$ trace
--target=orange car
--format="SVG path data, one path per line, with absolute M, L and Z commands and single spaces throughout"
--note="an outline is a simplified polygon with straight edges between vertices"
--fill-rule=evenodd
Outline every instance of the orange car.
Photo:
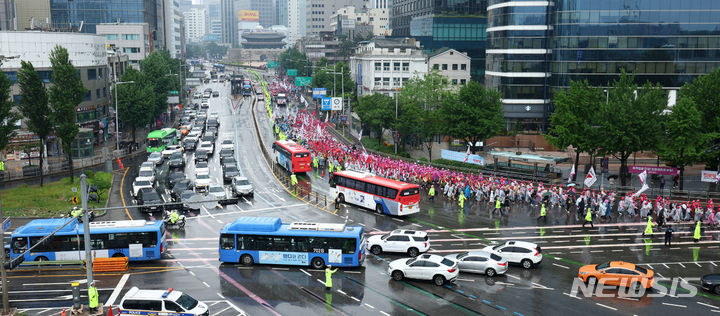
M 654 282 L 654 271 L 634 264 L 621 261 L 612 261 L 601 264 L 593 265 L 585 265 L 579 269 L 578 277 L 586 283 L 594 279 L 599 283 L 608 285 L 623 286 L 637 289 L 641 286 L 647 289 L 653 286 Z
M 179 130 L 183 136 L 187 135 L 189 133 L 190 129 L 188 126 L 181 126 L 179 129 Z

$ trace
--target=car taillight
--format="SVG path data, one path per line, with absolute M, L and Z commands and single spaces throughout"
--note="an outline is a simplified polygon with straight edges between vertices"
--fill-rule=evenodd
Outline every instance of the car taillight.
M 540 253 L 536 248 L 536 251 L 535 256 L 538 256 Z
M 451 268 L 451 269 L 446 270 L 451 273 L 455 272 L 457 270 L 455 268 Z
M 497 264 L 500 266 L 506 266 L 507 264 L 508 263 L 504 263 L 498 262 Z

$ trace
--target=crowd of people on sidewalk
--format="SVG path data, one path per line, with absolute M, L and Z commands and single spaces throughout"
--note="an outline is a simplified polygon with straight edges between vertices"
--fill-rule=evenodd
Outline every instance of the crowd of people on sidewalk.
M 288 108 L 287 114 L 281 115 L 273 114 L 274 130 L 310 150 L 314 167 L 323 171 L 326 165 L 329 172 L 344 170 L 352 170 L 372 173 L 383 177 L 416 184 L 423 188 L 431 201 L 438 194 L 449 200 L 457 201 L 461 209 L 465 207 L 466 201 L 472 203 L 487 203 L 491 212 L 496 212 L 505 215 L 514 204 L 526 204 L 536 208 L 539 214 L 538 220 L 545 218 L 549 209 L 563 210 L 569 214 L 575 212 L 577 220 L 585 219 L 586 224 L 598 219 L 608 222 L 615 218 L 624 217 L 626 221 L 642 221 L 649 218 L 660 225 L 670 222 L 691 222 L 705 223 L 710 226 L 720 226 L 720 207 L 716 208 L 712 200 L 703 203 L 699 200 L 689 201 L 672 201 L 667 197 L 659 196 L 654 200 L 646 195 L 633 192 L 622 195 L 610 190 L 585 188 L 581 190 L 575 188 L 574 184 L 564 185 L 549 185 L 541 182 L 525 181 L 488 175 L 460 172 L 419 163 L 391 158 L 366 152 L 361 142 L 352 146 L 348 146 L 339 141 L 327 131 L 326 124 L 315 113 L 295 107 L 293 112 Z

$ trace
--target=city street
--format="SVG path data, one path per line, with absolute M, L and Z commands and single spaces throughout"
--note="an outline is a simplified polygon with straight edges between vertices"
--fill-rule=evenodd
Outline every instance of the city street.
M 232 140 L 241 175 L 249 179 L 255 190 L 253 198 L 240 197 L 238 203 L 221 207 L 203 206 L 199 212 L 189 212 L 185 229 L 169 228 L 166 256 L 162 260 L 132 264 L 126 273 L 95 273 L 101 303 L 117 306 L 125 292 L 134 286 L 144 289 L 175 288 L 209 305 L 211 315 L 447 315 L 453 314 L 494 315 L 651 315 L 676 313 L 705 315 L 720 312 L 720 297 L 699 288 L 699 276 L 720 271 L 720 228 L 708 228 L 699 243 L 693 243 L 691 224 L 677 224 L 672 247 L 664 247 L 660 229 L 653 238 L 641 237 L 646 222 L 627 219 L 609 223 L 596 222 L 593 228 L 584 228 L 575 216 L 557 208 L 549 209 L 547 221 L 536 221 L 540 209 L 524 204 L 514 205 L 506 216 L 493 215 L 488 204 L 468 201 L 462 211 L 455 202 L 439 197 L 432 203 L 423 195 L 420 205 L 421 212 L 407 217 L 391 217 L 344 204 L 338 212 L 323 203 L 307 203 L 294 197 L 277 179 L 261 152 L 261 145 L 270 148 L 274 136 L 262 102 L 247 97 L 234 108 L 230 96 L 230 85 L 226 82 L 205 84 L 196 88 L 199 92 L 209 87 L 220 92 L 219 97 L 210 97 L 208 113 L 218 113 L 220 123 L 215 152 L 208 162 L 213 185 L 224 183 L 218 148 L 223 140 Z M 448 255 L 482 248 L 509 240 L 519 240 L 537 243 L 542 248 L 543 260 L 536 268 L 527 269 L 512 265 L 506 274 L 490 277 L 462 272 L 456 282 L 442 286 L 415 280 L 394 281 L 387 273 L 388 261 L 407 257 L 403 254 L 368 255 L 361 268 L 339 270 L 334 276 L 334 288 L 327 292 L 324 285 L 324 270 L 293 266 L 222 264 L 218 261 L 219 229 L 241 216 L 281 217 L 284 222 L 303 221 L 337 223 L 362 226 L 368 235 L 382 234 L 397 229 L 421 230 L 429 233 L 431 254 Z M 611 260 L 620 260 L 642 265 L 655 271 L 659 283 L 668 288 L 681 277 L 699 289 L 698 295 L 683 298 L 684 290 L 656 297 L 584 297 L 582 293 L 570 294 L 581 265 L 602 263 Z M 74 266 L 47 268 L 23 267 L 9 271 L 10 303 L 31 315 L 55 315 L 72 304 L 70 282 L 85 279 L 85 271 Z M 129 164 L 121 173 L 121 198 L 109 204 L 114 207 L 133 205 L 132 184 L 144 156 Z M 146 214 L 135 208 L 113 210 L 97 220 L 162 219 L 161 214 Z M 302 184 L 323 195 L 328 193 L 327 174 L 322 178 L 310 173 L 298 177 Z M 166 202 L 170 202 L 169 192 L 163 183 L 170 171 L 166 161 L 157 168 L 157 189 Z M 186 178 L 194 181 L 196 173 L 192 151 L 185 151 Z M 626 292 L 622 289 L 609 289 L 605 293 Z M 262 139 L 255 133 L 256 119 Z M 290 109 L 279 108 L 279 116 Z

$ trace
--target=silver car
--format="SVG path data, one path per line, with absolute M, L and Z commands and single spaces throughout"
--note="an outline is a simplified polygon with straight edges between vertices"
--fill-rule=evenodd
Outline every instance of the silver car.
M 219 200 L 223 200 L 226 199 L 226 192 L 224 187 L 220 185 L 210 185 L 208 188 L 208 195 L 215 198 Z
M 232 189 L 236 196 L 247 196 L 254 197 L 254 190 L 252 186 L 246 177 L 239 176 L 235 176 L 232 180 Z
M 504 274 L 508 268 L 508 263 L 506 259 L 492 253 L 484 251 L 473 251 L 449 255 L 444 257 L 457 261 L 460 272 L 482 273 L 490 277 L 494 276 L 497 274 Z

